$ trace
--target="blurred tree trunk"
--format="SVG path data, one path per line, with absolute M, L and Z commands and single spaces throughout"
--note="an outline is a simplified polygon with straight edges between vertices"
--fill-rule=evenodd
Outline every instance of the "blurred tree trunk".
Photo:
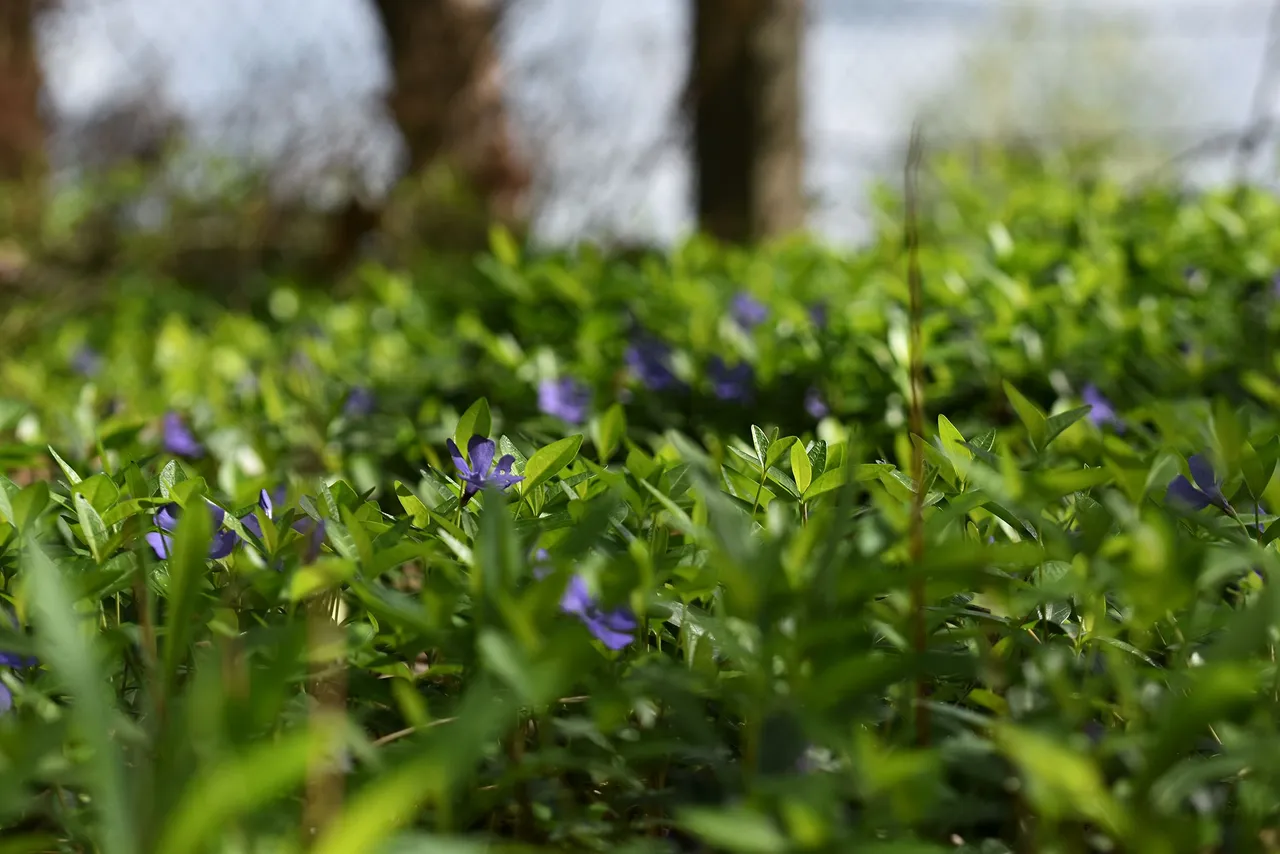
M 457 172 L 484 203 L 489 217 L 515 226 L 523 217 L 530 176 L 515 150 L 504 102 L 499 54 L 496 41 L 502 10 L 494 0 L 373 0 L 385 34 L 394 83 L 387 102 L 407 146 L 410 175 L 443 161 Z
M 0 181 L 14 181 L 41 174 L 45 163 L 45 129 L 39 106 L 42 81 L 36 47 L 35 28 L 38 17 L 49 4 L 46 0 L 0 0 Z
M 703 231 L 725 242 L 742 243 L 777 236 L 801 229 L 805 219 L 800 75 L 804 24 L 804 0 L 695 0 L 691 69 L 687 99 L 692 118 L 698 222 Z

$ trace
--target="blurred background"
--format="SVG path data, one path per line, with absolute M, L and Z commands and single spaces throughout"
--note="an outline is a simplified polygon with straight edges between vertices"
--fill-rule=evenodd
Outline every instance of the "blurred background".
M 668 245 L 698 227 L 734 243 L 806 228 L 835 244 L 858 243 L 872 232 L 870 195 L 878 179 L 899 183 L 907 132 L 918 117 L 932 147 L 1104 144 L 1109 167 L 1138 176 L 1171 172 L 1197 182 L 1270 179 L 1276 65 L 1274 3 L 1262 0 L 686 0 L 186 0 L 4 0 L 0 27 L 0 178 L 23 181 L 30 192 L 6 196 L 7 264 L 18 268 L 33 246 L 83 268 L 118 266 L 124 240 L 162 229 L 180 270 L 253 268 L 307 257 L 306 270 L 327 275 L 394 241 L 471 249 L 486 222 L 502 221 L 549 245 L 591 240 L 622 247 Z

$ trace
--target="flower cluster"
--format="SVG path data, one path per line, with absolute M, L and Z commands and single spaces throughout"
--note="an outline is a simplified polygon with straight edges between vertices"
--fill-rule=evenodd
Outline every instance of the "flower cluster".
M 453 439 L 446 440 L 446 444 L 464 487 L 460 502 L 463 507 L 480 491 L 491 485 L 500 490 L 504 490 L 525 478 L 511 473 L 511 468 L 515 461 L 514 456 L 509 454 L 502 456 L 494 467 L 493 462 L 496 451 L 496 442 L 476 434 L 468 442 L 468 455 L 470 463 L 463 456 Z

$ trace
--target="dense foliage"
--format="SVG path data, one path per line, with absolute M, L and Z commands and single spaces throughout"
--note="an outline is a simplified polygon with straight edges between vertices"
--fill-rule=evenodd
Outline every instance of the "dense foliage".
M 30 299 L 0 318 L 0 567 L 11 624 L 0 626 L 0 851 L 206 852 L 667 851 L 1131 851 L 1280 850 L 1279 638 L 1277 437 L 1280 201 L 1256 190 L 1193 197 L 1155 188 L 1134 192 L 1040 163 L 939 161 L 923 222 L 928 429 L 914 444 L 906 428 L 909 317 L 897 200 L 887 199 L 879 239 L 852 255 L 796 244 L 746 252 L 691 243 L 671 254 L 612 260 L 590 250 L 536 256 L 495 232 L 492 251 L 464 269 L 427 262 L 408 272 L 369 267 L 352 293 L 323 296 L 281 280 L 246 311 L 232 311 L 136 269 L 113 273 L 91 305 Z M 923 492 L 922 558 L 911 558 L 911 503 Z M 913 446 L 925 455 L 923 483 L 911 477 Z

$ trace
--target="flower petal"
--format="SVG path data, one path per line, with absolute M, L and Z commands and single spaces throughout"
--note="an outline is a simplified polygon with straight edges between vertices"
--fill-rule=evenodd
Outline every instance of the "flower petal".
M 611 650 L 620 650 L 635 640 L 634 633 L 636 624 L 625 611 L 616 611 L 605 614 L 583 618 L 583 622 L 595 637 Z
M 161 510 L 155 514 L 154 521 L 156 526 L 167 532 L 175 532 L 180 514 L 180 507 L 175 503 L 170 503 L 161 508 Z
M 149 532 L 143 537 L 160 559 L 168 559 L 172 545 L 172 538 L 163 533 L 157 532 Z
M 570 580 L 562 597 L 560 605 L 562 612 L 584 617 L 592 606 L 592 601 L 586 580 L 581 575 L 574 575 Z
M 446 439 L 446 445 L 456 469 L 464 476 L 469 476 L 471 471 L 460 450 L 453 439 Z
M 13 706 L 13 697 L 11 691 L 0 681 L 0 713 L 4 713 L 10 711 Z
M 223 529 L 215 533 L 210 549 L 209 556 L 210 559 L 217 560 L 227 557 L 233 550 L 239 539 L 238 535 L 234 531 Z
M 272 497 L 266 489 L 261 489 L 259 499 L 259 506 L 264 512 L 267 519 L 273 519 L 274 505 Z
M 222 525 L 226 514 L 224 509 L 210 501 L 206 500 L 206 504 L 209 509 L 213 528 L 216 529 Z
M 246 530 L 260 540 L 263 539 L 263 530 L 255 512 L 240 518 L 240 523 Z
M 1166 502 L 1179 504 L 1197 510 L 1206 508 L 1213 503 L 1209 497 L 1199 490 L 1195 488 L 1185 476 L 1179 474 L 1170 484 L 1166 493 Z
M 1217 479 L 1212 464 L 1205 456 L 1197 454 L 1188 458 L 1188 465 L 1196 486 L 1208 493 L 1212 494 L 1212 491 L 1217 489 Z
M 496 442 L 478 435 L 473 435 L 468 442 L 468 453 L 472 473 L 483 479 L 489 473 L 496 451 Z

